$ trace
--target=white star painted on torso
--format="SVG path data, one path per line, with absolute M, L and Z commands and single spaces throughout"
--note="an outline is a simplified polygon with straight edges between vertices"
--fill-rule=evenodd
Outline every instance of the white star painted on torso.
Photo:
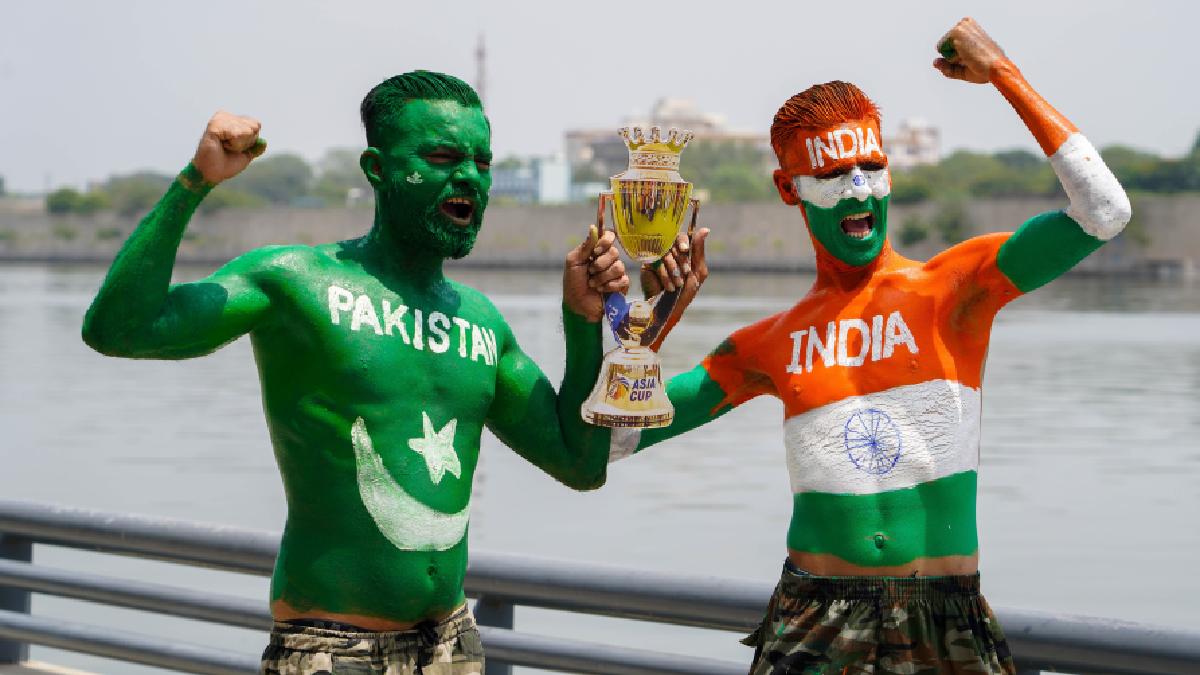
M 435 432 L 431 421 L 427 413 L 422 411 L 424 438 L 413 438 L 408 441 L 410 448 L 424 457 L 433 484 L 439 484 L 447 470 L 456 477 L 461 477 L 461 465 L 454 448 L 454 441 L 457 419 L 452 419 L 439 431 Z

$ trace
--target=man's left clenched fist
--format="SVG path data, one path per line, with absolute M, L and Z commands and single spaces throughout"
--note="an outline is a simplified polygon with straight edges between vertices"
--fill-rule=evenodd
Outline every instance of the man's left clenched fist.
M 209 121 L 195 153 L 193 164 L 207 182 L 216 184 L 236 175 L 246 168 L 252 160 L 266 151 L 266 142 L 259 137 L 261 123 L 252 117 L 235 115 L 219 110 Z
M 935 60 L 933 65 L 946 77 L 979 84 L 988 83 L 993 65 L 1005 58 L 1004 52 L 973 18 L 967 17 L 960 21 L 940 39 L 936 48 L 943 56 Z

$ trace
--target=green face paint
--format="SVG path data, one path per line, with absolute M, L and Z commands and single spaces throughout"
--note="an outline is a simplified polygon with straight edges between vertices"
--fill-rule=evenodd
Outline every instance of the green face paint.
M 887 210 L 890 197 L 877 198 L 871 195 L 864 200 L 853 198 L 842 199 L 831 208 L 822 208 L 808 201 L 801 203 L 811 236 L 831 255 L 840 261 L 853 267 L 861 267 L 869 264 L 877 258 L 887 237 Z M 856 214 L 870 214 L 870 230 L 865 237 L 857 238 L 846 232 L 843 227 L 843 221 Z
M 385 120 L 380 136 L 380 147 L 367 149 L 370 157 L 378 160 L 378 174 L 374 176 L 367 170 L 377 194 L 377 226 L 385 228 L 390 240 L 414 253 L 422 250 L 437 258 L 461 258 L 470 252 L 482 223 L 491 184 L 490 128 L 482 110 L 452 101 L 409 101 L 396 113 Z

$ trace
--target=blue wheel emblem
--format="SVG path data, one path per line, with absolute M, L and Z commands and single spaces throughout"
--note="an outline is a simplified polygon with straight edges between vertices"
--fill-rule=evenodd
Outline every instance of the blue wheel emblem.
M 853 176 L 852 181 L 853 185 L 860 187 L 866 184 L 866 178 L 860 174 L 857 175 Z
M 848 457 L 855 467 L 866 473 L 874 475 L 887 475 L 893 470 L 901 455 L 902 447 L 902 438 L 896 425 L 887 414 L 880 410 L 872 408 L 858 411 L 851 415 L 844 426 L 844 442 Z

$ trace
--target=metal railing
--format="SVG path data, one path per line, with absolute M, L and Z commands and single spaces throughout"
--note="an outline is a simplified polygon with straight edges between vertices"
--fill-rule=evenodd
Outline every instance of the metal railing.
M 163 519 L 0 500 L 0 664 L 27 660 L 29 643 L 188 672 L 222 674 L 257 672 L 258 658 L 114 629 L 48 619 L 30 615 L 30 593 L 40 593 L 251 629 L 268 630 L 271 622 L 265 603 L 210 592 L 33 565 L 34 543 L 146 558 L 237 573 L 270 576 L 278 545 L 277 534 Z M 472 554 L 466 581 L 466 594 L 477 599 L 475 611 L 487 652 L 488 675 L 507 674 L 512 664 L 578 673 L 692 675 L 742 675 L 747 665 L 514 631 L 513 607 L 523 606 L 748 633 L 759 622 L 773 583 L 678 575 L 514 555 L 476 552 Z M 998 614 L 1022 672 L 1078 670 L 1093 673 L 1200 673 L 1200 633 L 1094 618 L 1000 608 Z

